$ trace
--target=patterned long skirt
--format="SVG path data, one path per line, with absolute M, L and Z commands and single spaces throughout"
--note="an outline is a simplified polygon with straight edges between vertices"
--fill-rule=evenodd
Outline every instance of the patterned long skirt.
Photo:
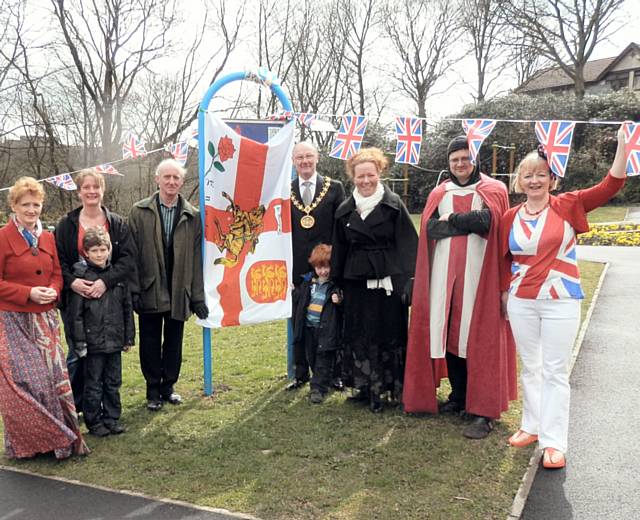
M 55 309 L 41 313 L 27 313 L 0 311 L 0 411 L 4 425 L 4 442 L 6 457 L 19 458 L 31 457 L 39 453 L 53 452 L 59 460 L 75 454 L 85 454 L 89 451 L 81 436 L 61 343 L 58 318 Z

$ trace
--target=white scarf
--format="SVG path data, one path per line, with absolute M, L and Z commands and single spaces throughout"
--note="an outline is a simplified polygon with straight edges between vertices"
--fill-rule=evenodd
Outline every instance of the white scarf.
M 374 193 L 367 197 L 362 196 L 356 188 L 353 193 L 357 211 L 363 220 L 368 216 L 379 203 L 383 197 L 384 193 L 384 186 L 379 182 Z M 393 286 L 391 277 L 387 276 L 382 279 L 371 279 L 367 280 L 367 289 L 384 289 L 388 297 L 393 291 Z
M 384 193 L 384 189 L 382 183 L 378 182 L 376 190 L 372 195 L 365 197 L 360 194 L 356 188 L 353 193 L 357 211 L 363 220 L 370 214 L 383 197 Z

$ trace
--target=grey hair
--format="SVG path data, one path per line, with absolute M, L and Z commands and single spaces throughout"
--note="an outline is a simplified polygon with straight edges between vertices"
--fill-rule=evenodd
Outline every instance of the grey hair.
M 158 177 L 163 169 L 173 169 L 179 172 L 182 178 L 186 177 L 187 170 L 179 162 L 172 158 L 168 158 L 161 161 L 157 166 L 155 172 L 155 176 Z
M 294 145 L 294 149 L 298 146 L 300 145 L 304 145 L 314 150 L 316 154 L 319 154 L 319 151 L 317 147 L 312 141 L 308 140 L 304 140 L 299 142 Z

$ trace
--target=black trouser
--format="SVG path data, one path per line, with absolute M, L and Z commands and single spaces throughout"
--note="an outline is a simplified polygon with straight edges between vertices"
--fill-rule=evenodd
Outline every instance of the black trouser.
M 322 351 L 318 351 L 318 343 L 319 329 L 305 326 L 303 343 L 305 350 L 308 365 L 311 369 L 312 375 L 310 386 L 312 390 L 317 390 L 324 394 L 328 392 L 333 379 L 333 375 L 336 356 L 336 350 Z
M 88 354 L 84 360 L 84 381 L 83 410 L 85 423 L 90 430 L 100 424 L 113 425 L 119 420 L 121 413 L 120 389 L 122 381 L 121 368 L 121 352 L 105 353 Z
M 449 400 L 459 403 L 463 409 L 466 403 L 467 375 L 467 368 L 466 359 L 457 356 L 447 351 L 446 354 L 446 359 L 448 375 L 452 391 L 449 396 Z
M 178 380 L 181 366 L 184 325 L 183 321 L 171 319 L 170 312 L 149 314 L 143 313 L 139 315 L 140 349 L 140 359 L 141 369 L 147 385 L 146 396 L 148 400 L 159 400 L 163 397 L 168 398 L 173 391 L 173 386 Z
M 304 329 L 304 336 L 302 340 L 293 344 L 293 349 L 294 351 L 295 379 L 304 382 L 309 381 L 309 371 L 311 365 L 309 359 L 313 359 L 315 356 L 315 347 L 311 345 L 307 345 L 307 340 L 311 334 L 306 333 L 311 329 L 305 326 Z

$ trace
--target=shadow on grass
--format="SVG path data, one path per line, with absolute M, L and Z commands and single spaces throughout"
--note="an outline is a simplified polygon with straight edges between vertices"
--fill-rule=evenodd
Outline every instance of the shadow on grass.
M 124 356 L 123 421 L 129 432 L 103 439 L 87 438 L 93 454 L 61 463 L 39 459 L 6 463 L 43 474 L 52 474 L 105 486 L 254 514 L 266 519 L 453 518 L 505 518 L 531 453 L 507 448 L 506 437 L 517 426 L 518 410 L 516 405 L 485 441 L 469 441 L 460 435 L 465 424 L 460 418 L 404 415 L 399 409 L 388 408 L 381 414 L 371 414 L 368 409 L 345 401 L 346 394 L 334 393 L 321 406 L 308 403 L 308 387 L 295 392 L 284 391 L 284 334 L 280 323 L 220 333 L 214 352 L 217 386 L 230 388 L 211 397 L 201 396 L 201 366 L 197 327 L 188 323 L 183 370 L 177 389 L 186 400 L 179 406 L 166 405 L 159 413 L 146 411 L 143 385 L 136 354 Z

